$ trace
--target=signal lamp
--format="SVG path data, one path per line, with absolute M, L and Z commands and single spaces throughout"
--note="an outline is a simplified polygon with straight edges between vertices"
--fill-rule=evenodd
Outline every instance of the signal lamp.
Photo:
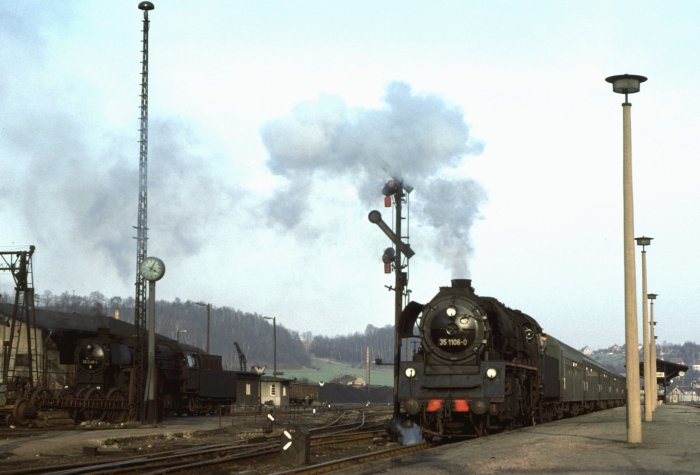
M 385 264 L 393 262 L 395 258 L 395 252 L 393 248 L 389 247 L 384 250 L 384 252 L 382 256 L 382 260 Z
M 387 197 L 397 193 L 400 190 L 401 186 L 400 184 L 393 180 L 389 180 L 384 186 L 382 190 L 382 193 Z
M 385 249 L 382 256 L 382 260 L 384 264 L 384 273 L 391 273 L 391 265 L 395 258 L 395 253 L 394 248 L 390 247 Z

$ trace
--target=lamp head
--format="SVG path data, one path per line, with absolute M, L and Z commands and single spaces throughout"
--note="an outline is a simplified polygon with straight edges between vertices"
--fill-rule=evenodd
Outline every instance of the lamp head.
M 647 296 L 648 299 L 653 301 L 654 300 L 657 298 L 658 294 L 652 293 L 648 293 Z
M 142 10 L 148 11 L 154 9 L 154 4 L 151 2 L 147 1 L 143 1 L 138 4 L 138 8 Z
M 612 84 L 614 92 L 626 95 L 639 92 L 641 83 L 647 81 L 647 78 L 639 75 L 624 74 L 622 75 L 616 75 L 606 78 L 606 81 Z
M 644 246 L 648 246 L 651 244 L 651 240 L 653 240 L 653 238 L 642 236 L 643 237 L 639 237 L 635 238 L 637 245 L 644 247 Z

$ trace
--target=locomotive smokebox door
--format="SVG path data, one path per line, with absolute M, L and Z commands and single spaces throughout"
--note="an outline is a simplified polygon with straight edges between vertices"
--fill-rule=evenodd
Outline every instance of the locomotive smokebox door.
M 296 427 L 291 429 L 283 431 L 281 437 L 281 445 L 280 447 L 282 458 L 285 462 L 290 463 L 296 466 L 302 466 L 310 463 L 310 435 L 307 429 Z

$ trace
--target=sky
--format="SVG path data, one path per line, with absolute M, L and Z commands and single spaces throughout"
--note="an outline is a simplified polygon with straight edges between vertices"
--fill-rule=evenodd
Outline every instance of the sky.
M 394 323 L 393 275 L 384 275 L 381 254 L 391 242 L 366 216 L 375 208 L 391 223 L 391 208 L 384 208 L 381 191 L 385 181 L 396 177 L 411 186 L 407 239 L 415 253 L 408 268 L 411 299 L 424 304 L 453 278 L 471 278 L 478 295 L 492 296 L 533 316 L 548 333 L 573 346 L 600 348 L 624 343 L 622 168 L 622 101 L 604 78 L 625 73 L 648 76 L 639 94 L 631 95 L 634 185 L 635 235 L 655 238 L 647 249 L 648 291 L 659 294 L 655 307 L 658 341 L 700 341 L 700 246 L 698 130 L 700 60 L 700 3 L 692 1 L 490 1 L 211 1 L 201 4 L 154 1 L 149 36 L 148 254 L 162 258 L 168 270 L 157 286 L 157 299 L 202 301 L 273 317 L 287 329 L 326 335 L 348 334 Z M 37 294 L 69 292 L 127 297 L 135 295 L 138 180 L 142 20 L 138 2 L 0 1 L 0 159 L 3 181 L 0 197 L 0 250 L 23 250 L 35 244 L 34 283 Z M 0 275 L 0 288 L 12 292 L 12 278 Z M 642 288 L 640 254 L 636 248 L 639 296 Z

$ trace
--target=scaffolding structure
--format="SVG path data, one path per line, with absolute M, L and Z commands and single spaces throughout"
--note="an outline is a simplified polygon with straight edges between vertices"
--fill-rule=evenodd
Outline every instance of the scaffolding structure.
M 3 334 L 1 383 L 11 392 L 18 392 L 27 391 L 43 383 L 39 366 L 35 309 L 32 256 L 35 250 L 35 246 L 31 245 L 28 250 L 0 252 L 0 271 L 8 271 L 12 274 L 15 284 L 15 296 L 12 314 L 7 322 L 2 322 Z

